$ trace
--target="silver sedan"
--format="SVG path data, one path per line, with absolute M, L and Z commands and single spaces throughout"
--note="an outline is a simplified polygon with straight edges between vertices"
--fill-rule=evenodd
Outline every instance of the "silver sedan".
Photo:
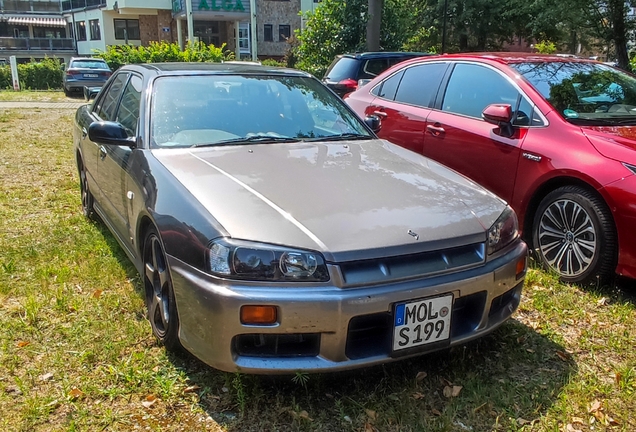
M 378 364 L 454 346 L 487 334 L 507 320 L 519 305 L 526 268 L 527 247 L 519 238 L 516 214 L 502 200 L 447 167 L 376 137 L 370 129 L 376 118 L 359 119 L 337 96 L 308 74 L 293 70 L 234 64 L 154 64 L 123 67 L 113 75 L 93 104 L 80 108 L 76 115 L 74 139 L 84 214 L 99 217 L 111 231 L 143 277 L 149 320 L 154 334 L 169 350 L 183 347 L 216 369 L 253 373 L 280 373 L 334 371 Z

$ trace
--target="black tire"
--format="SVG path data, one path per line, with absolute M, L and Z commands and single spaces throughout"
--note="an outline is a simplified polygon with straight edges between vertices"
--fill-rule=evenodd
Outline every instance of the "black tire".
M 94 199 L 92 194 L 90 191 L 87 179 L 87 175 L 82 161 L 80 161 L 79 166 L 80 186 L 81 198 L 82 212 L 87 219 L 95 220 L 94 203 Z
M 617 243 L 613 218 L 604 201 L 590 190 L 577 186 L 563 186 L 549 193 L 541 202 L 535 214 L 532 230 L 532 242 L 538 259 L 545 268 L 556 272 L 564 282 L 577 283 L 587 283 L 599 280 L 603 281 L 612 276 L 616 265 Z
M 143 252 L 144 280 L 147 315 L 151 325 L 153 334 L 168 350 L 175 351 L 181 348 L 178 336 L 179 320 L 169 269 L 163 245 L 155 229 L 151 227 L 146 233 L 144 241 Z

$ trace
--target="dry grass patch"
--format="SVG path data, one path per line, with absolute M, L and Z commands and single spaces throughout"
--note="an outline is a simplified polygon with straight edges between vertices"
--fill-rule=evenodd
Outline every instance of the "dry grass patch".
M 105 226 L 82 218 L 71 137 L 73 113 L 69 110 L 0 111 L 0 327 L 0 431 L 186 430 L 227 431 L 549 431 L 636 430 L 633 414 L 636 409 L 636 317 L 634 293 L 617 288 L 587 289 L 565 285 L 539 270 L 530 271 L 522 305 L 515 318 L 488 337 L 464 347 L 383 366 L 346 373 L 284 377 L 264 377 L 216 372 L 188 355 L 169 355 L 155 343 L 145 318 L 140 279 Z
M 39 91 L 27 90 L 22 90 L 18 92 L 11 90 L 0 90 L 0 101 L 30 101 L 53 102 L 74 102 L 83 100 L 82 96 L 79 92 L 76 98 L 70 98 L 66 96 L 62 90 L 43 90 Z

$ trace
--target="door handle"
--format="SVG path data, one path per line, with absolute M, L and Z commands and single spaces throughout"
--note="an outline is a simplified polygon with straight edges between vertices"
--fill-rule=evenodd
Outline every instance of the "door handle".
M 442 127 L 441 126 L 427 125 L 427 130 L 434 136 L 439 136 L 445 133 L 445 129 Z
M 82 139 L 86 138 L 86 137 L 88 133 L 86 128 L 84 126 L 82 129 Z
M 100 159 L 103 160 L 104 160 L 107 155 L 107 151 L 105 147 L 104 146 L 100 146 L 99 151 Z
M 373 112 L 373 116 L 374 115 L 385 118 L 387 117 L 387 113 L 384 113 L 386 112 L 376 110 L 376 111 Z

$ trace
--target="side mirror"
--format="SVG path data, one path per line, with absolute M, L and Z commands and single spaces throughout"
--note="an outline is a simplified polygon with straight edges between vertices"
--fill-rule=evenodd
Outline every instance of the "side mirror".
M 381 126 L 381 121 L 379 117 L 377 116 L 372 115 L 370 116 L 365 117 L 364 122 L 371 128 L 373 132 L 377 132 L 380 130 Z
M 90 140 L 96 143 L 110 145 L 122 145 L 130 147 L 135 147 L 135 141 L 133 138 L 129 138 L 125 128 L 120 123 L 109 121 L 103 121 L 101 122 L 95 122 L 91 123 L 88 129 L 88 135 Z
M 99 93 L 101 89 L 101 87 L 86 87 L 85 85 L 84 90 L 84 96 L 86 101 L 89 101 L 94 100 Z
M 498 126 L 501 130 L 503 135 L 509 137 L 513 136 L 513 127 L 511 122 L 513 117 L 512 107 L 508 104 L 490 104 L 482 111 L 482 118 L 489 123 Z

